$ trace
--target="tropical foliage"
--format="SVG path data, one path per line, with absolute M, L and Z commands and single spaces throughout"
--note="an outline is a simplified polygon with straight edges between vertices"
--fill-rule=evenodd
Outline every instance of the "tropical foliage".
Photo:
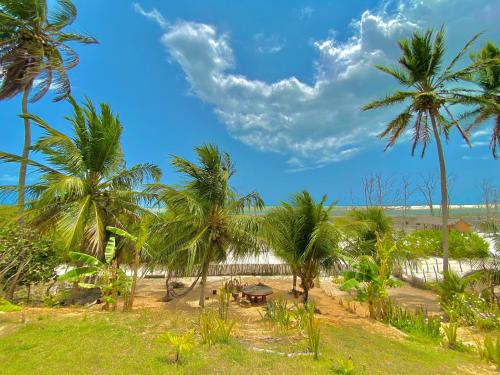
M 48 235 L 43 236 L 36 230 L 27 226 L 20 226 L 11 224 L 0 226 L 0 295 L 6 294 L 7 298 L 12 300 L 17 287 L 24 285 L 28 287 L 38 284 L 47 282 L 56 277 L 56 268 L 62 263 L 62 257 L 55 244 Z
M 123 129 L 118 115 L 114 115 L 108 104 L 101 104 L 99 112 L 88 98 L 82 107 L 70 98 L 74 113 L 67 119 L 72 128 L 71 137 L 53 128 L 40 118 L 34 115 L 27 116 L 38 124 L 44 133 L 33 146 L 33 150 L 45 157 L 46 165 L 30 159 L 27 163 L 39 172 L 39 178 L 32 184 L 25 187 L 29 199 L 28 208 L 23 214 L 36 227 L 42 230 L 55 228 L 63 240 L 66 249 L 81 249 L 99 257 L 103 256 L 104 247 L 107 239 L 106 226 L 123 228 L 129 223 L 136 222 L 145 210 L 140 204 L 149 197 L 143 192 L 138 190 L 146 179 L 158 180 L 161 174 L 160 169 L 152 164 L 138 164 L 130 168 L 126 168 L 120 143 L 120 139 Z M 24 158 L 0 151 L 0 162 L 20 163 Z M 18 186 L 1 186 L 2 192 L 17 192 Z
M 156 194 L 160 202 L 165 203 L 168 214 L 163 222 L 156 226 L 156 232 L 165 240 L 164 251 L 168 254 L 175 254 L 175 258 L 186 260 L 184 268 L 191 268 L 195 265 L 200 266 L 201 283 L 199 305 L 204 307 L 205 295 L 205 288 L 209 265 L 213 262 L 217 263 L 225 260 L 230 250 L 234 256 L 244 256 L 250 252 L 260 251 L 260 245 L 256 238 L 256 224 L 250 215 L 244 215 L 244 210 L 248 208 L 259 209 L 263 207 L 263 201 L 257 193 L 253 192 L 243 196 L 238 195 L 230 186 L 230 180 L 236 171 L 228 154 L 220 151 L 215 145 L 204 145 L 195 149 L 198 156 L 198 165 L 180 157 L 173 157 L 172 165 L 188 179 L 181 187 L 157 184 L 150 187 L 149 191 Z
M 118 292 L 127 293 L 128 289 L 128 279 L 123 270 L 117 267 L 116 256 L 116 248 L 115 237 L 110 237 L 106 245 L 104 256 L 104 261 L 101 261 L 97 258 L 88 254 L 79 252 L 69 252 L 70 259 L 81 266 L 74 268 L 58 278 L 62 281 L 78 282 L 78 285 L 82 288 L 99 288 L 101 290 L 105 304 L 102 309 L 108 310 L 111 304 L 115 308 L 117 301 Z M 95 283 L 85 282 L 89 278 L 97 280 Z
M 464 140 L 469 143 L 468 136 L 454 117 L 448 106 L 455 103 L 457 93 L 462 98 L 468 98 L 466 90 L 459 87 L 449 88 L 450 83 L 454 83 L 459 79 L 475 70 L 471 67 L 457 70 L 453 69 L 477 38 L 478 34 L 468 42 L 443 70 L 443 60 L 445 52 L 444 30 L 442 29 L 435 33 L 431 30 L 424 32 L 414 32 L 411 38 L 398 41 L 401 52 L 401 56 L 398 61 L 398 67 L 393 67 L 378 65 L 379 70 L 393 77 L 404 89 L 372 102 L 364 106 L 362 110 L 369 110 L 397 105 L 404 105 L 404 109 L 388 124 L 384 131 L 379 134 L 380 138 L 388 138 L 386 149 L 394 146 L 406 131 L 410 130 L 412 134 L 412 143 L 411 152 L 413 156 L 417 146 L 421 145 L 421 156 L 423 157 L 429 143 L 433 140 L 436 144 L 440 170 L 441 188 L 443 268 L 448 271 L 448 219 L 449 215 L 447 177 L 442 140 L 442 136 L 447 140 L 452 129 L 457 129 Z
M 309 290 L 314 287 L 314 281 L 319 275 L 321 268 L 329 268 L 336 262 L 340 260 L 341 254 L 339 246 L 340 233 L 332 221 L 331 214 L 335 204 L 324 206 L 328 197 L 324 196 L 317 204 L 306 190 L 293 196 L 290 203 L 284 202 L 269 213 L 262 224 L 263 230 L 263 235 L 276 255 L 285 260 L 291 267 L 294 272 L 301 280 L 301 286 L 304 292 L 304 300 L 307 301 Z
M 412 253 L 418 257 L 430 257 L 434 256 L 439 257 L 443 257 L 442 245 L 442 231 L 433 229 L 426 229 L 422 230 L 416 230 L 406 234 L 402 234 L 398 240 L 398 247 L 403 251 Z M 484 258 L 490 256 L 488 243 L 475 232 L 469 232 L 461 233 L 453 229 L 449 231 L 449 254 L 450 258 L 457 259 L 465 258 L 469 259 L 478 258 Z
M 488 42 L 477 54 L 471 54 L 471 58 L 474 64 L 477 64 L 481 68 L 467 76 L 469 80 L 474 82 L 480 87 L 480 94 L 473 96 L 464 96 L 457 93 L 457 100 L 461 103 L 476 106 L 473 110 L 465 113 L 463 117 L 473 117 L 473 123 L 466 129 L 469 131 L 489 120 L 493 122 L 490 144 L 490 148 L 494 157 L 497 158 L 497 146 L 500 146 L 500 49 L 493 42 Z
M 346 271 L 343 274 L 346 282 L 340 288 L 346 291 L 354 288 L 357 290 L 358 298 L 362 300 L 366 299 L 369 309 L 370 317 L 374 319 L 379 319 L 384 301 L 388 298 L 387 292 L 387 288 L 398 284 L 391 277 L 392 265 L 396 255 L 397 249 L 390 236 L 377 239 L 376 246 L 376 255 L 362 255 L 351 261 L 352 270 Z
M 79 61 L 78 54 L 66 43 L 75 42 L 89 44 L 98 42 L 92 37 L 64 31 L 66 27 L 71 25 L 77 17 L 77 10 L 71 0 L 57 0 L 58 7 L 52 12 L 48 12 L 48 5 L 46 0 L 0 0 L 0 100 L 14 97 L 19 93 L 23 92 L 22 107 L 23 115 L 28 113 L 28 98 L 33 89 L 34 91 L 30 101 L 35 102 L 42 98 L 51 89 L 55 90 L 56 96 L 54 100 L 58 101 L 70 95 L 71 89 L 67 71 L 75 67 Z M 25 202 L 24 189 L 31 139 L 30 118 L 24 117 L 25 137 L 19 179 L 19 189 L 18 204 L 22 208 Z

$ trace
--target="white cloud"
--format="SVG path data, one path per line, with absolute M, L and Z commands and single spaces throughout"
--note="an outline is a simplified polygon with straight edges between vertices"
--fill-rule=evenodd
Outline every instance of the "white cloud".
M 301 8 L 299 11 L 299 19 L 303 20 L 304 19 L 310 19 L 313 14 L 315 10 L 311 7 L 309 6 L 308 6 Z
M 470 138 L 473 139 L 481 138 L 485 137 L 489 137 L 491 135 L 491 131 L 487 129 L 484 129 L 476 131 L 475 132 L 471 134 Z
M 465 155 L 460 158 L 463 160 L 490 160 L 491 158 L 491 156 L 473 156 Z
M 235 72 L 236 64 L 228 35 L 219 33 L 215 26 L 192 22 L 181 22 L 168 26 L 161 40 L 171 55 L 180 64 L 195 95 L 213 107 L 215 112 L 233 137 L 250 146 L 263 151 L 281 153 L 289 157 L 288 164 L 293 171 L 322 167 L 330 163 L 350 158 L 373 143 L 373 136 L 395 112 L 387 110 L 367 113 L 360 112 L 360 107 L 375 98 L 385 94 L 394 88 L 394 82 L 376 70 L 373 65 L 379 63 L 393 63 L 399 54 L 396 41 L 408 35 L 418 27 L 437 27 L 446 22 L 448 47 L 453 52 L 458 51 L 479 25 L 494 35 L 500 33 L 500 25 L 491 14 L 500 14 L 500 2 L 492 3 L 485 0 L 429 0 L 425 2 L 417 0 L 401 0 L 396 2 L 395 13 L 365 11 L 360 18 L 352 23 L 353 35 L 346 41 L 337 40 L 331 33 L 326 39 L 314 41 L 313 47 L 317 54 L 314 64 L 316 72 L 313 84 L 304 83 L 292 76 L 276 82 L 267 82 L 248 78 Z
M 254 39 L 256 46 L 256 52 L 263 54 L 274 54 L 280 52 L 286 45 L 286 40 L 278 35 L 274 34 L 269 36 L 267 36 L 262 33 L 258 33 L 254 35 Z
M 154 8 L 150 11 L 149 12 L 145 11 L 139 3 L 132 3 L 132 6 L 135 11 L 140 14 L 158 23 L 161 28 L 167 28 L 169 24 L 158 10 Z

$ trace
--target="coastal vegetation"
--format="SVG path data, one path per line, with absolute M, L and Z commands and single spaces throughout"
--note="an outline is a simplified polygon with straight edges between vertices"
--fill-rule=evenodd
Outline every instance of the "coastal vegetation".
M 242 193 L 234 186 L 235 163 L 229 154 L 211 142 L 194 148 L 195 161 L 178 155 L 171 156 L 171 165 L 181 181 L 176 184 L 162 182 L 162 170 L 152 162 L 127 165 L 122 139 L 124 127 L 118 114 L 108 104 L 72 98 L 68 73 L 80 60 L 66 42 L 96 43 L 95 38 L 62 31 L 76 19 L 76 6 L 69 0 L 58 0 L 59 9 L 50 15 L 46 0 L 0 1 L 0 100 L 22 94 L 22 118 L 26 129 L 22 154 L 0 152 L 0 163 L 19 165 L 19 183 L 0 186 L 1 197 L 18 204 L 0 206 L 0 368 L 2 373 L 68 373 L 77 370 L 83 373 L 219 373 L 268 372 L 278 368 L 285 373 L 469 373 L 478 369 L 485 374 L 499 364 L 500 317 L 497 201 L 487 200 L 487 217 L 477 226 L 486 234 L 449 229 L 449 189 L 444 147 L 453 130 L 469 145 L 469 131 L 492 119 L 494 123 L 490 146 L 494 158 L 500 143 L 499 102 L 499 48 L 490 41 L 465 64 L 464 58 L 480 35 L 473 36 L 450 62 L 445 61 L 445 29 L 418 31 L 398 43 L 401 55 L 396 66 L 376 66 L 381 71 L 395 78 L 402 89 L 362 107 L 367 110 L 398 105 L 403 108 L 379 136 L 388 139 L 387 150 L 409 133 L 412 138 L 411 155 L 420 147 L 422 158 L 431 142 L 436 143 L 441 189 L 441 229 L 408 229 L 407 182 L 403 225 L 388 215 L 381 198 L 336 217 L 337 204 L 325 195 L 318 201 L 305 189 L 267 211 L 261 195 L 255 191 Z M 275 255 L 291 272 L 285 277 L 224 274 L 229 280 L 211 277 L 216 266 L 232 261 L 246 262 L 264 255 Z M 66 100 L 72 111 L 60 129 L 27 110 L 27 102 L 40 100 L 55 86 L 54 101 Z M 413 271 L 423 259 L 436 257 L 435 280 L 418 280 Z M 274 293 L 250 295 L 245 280 Z M 165 277 L 156 290 L 146 275 Z M 40 130 L 40 137 L 31 145 L 31 123 Z M 398 297 L 393 295 L 399 287 L 411 291 Z M 471 267 L 464 272 L 458 260 L 466 260 Z M 491 250 L 486 240 L 496 241 L 496 251 Z M 27 170 L 33 171 L 33 179 L 26 181 Z M 428 303 L 432 311 L 414 301 Z M 412 270 L 403 275 L 403 264 Z M 157 299 L 158 289 L 167 295 Z M 477 342 L 469 342 L 473 331 Z

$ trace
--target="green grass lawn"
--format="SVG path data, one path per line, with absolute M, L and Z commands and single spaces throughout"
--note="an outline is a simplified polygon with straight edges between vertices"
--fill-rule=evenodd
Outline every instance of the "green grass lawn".
M 158 335 L 166 330 L 181 331 L 195 327 L 195 316 L 184 312 L 175 314 L 156 310 L 129 314 L 119 313 L 93 313 L 73 315 L 54 314 L 48 315 L 29 314 L 26 323 L 22 324 L 20 313 L 1 314 L 0 320 L 0 373 L 5 374 L 289 374 L 332 374 L 332 362 L 338 356 L 351 356 L 356 366 L 367 374 L 479 374 L 486 366 L 472 354 L 459 353 L 439 347 L 438 343 L 426 343 L 410 340 L 399 340 L 366 331 L 362 326 L 323 324 L 321 357 L 317 362 L 308 356 L 288 358 L 278 354 L 257 352 L 252 349 L 253 344 L 236 336 L 229 345 L 218 345 L 210 347 L 197 342 L 192 351 L 184 356 L 182 363 L 178 365 L 172 363 L 168 347 L 157 342 Z M 303 351 L 306 347 L 306 340 L 290 341 L 286 344 L 269 343 L 268 348 L 278 349 L 284 352 Z M 237 334 L 244 336 L 244 331 L 238 329 Z M 262 348 L 262 342 L 254 345 Z

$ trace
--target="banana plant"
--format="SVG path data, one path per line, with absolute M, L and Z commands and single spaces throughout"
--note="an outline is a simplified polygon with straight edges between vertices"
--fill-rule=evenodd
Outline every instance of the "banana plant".
M 397 282 L 390 277 L 394 258 L 396 254 L 396 246 L 388 235 L 381 238 L 377 235 L 376 252 L 376 256 L 363 255 L 351 262 L 351 266 L 354 270 L 345 271 L 343 274 L 346 281 L 339 289 L 346 291 L 355 288 L 358 294 L 358 298 L 366 298 L 371 318 L 375 319 L 379 318 L 382 301 L 387 297 L 387 288 L 397 286 Z
M 104 262 L 93 256 L 82 252 L 69 252 L 69 257 L 74 263 L 82 265 L 67 272 L 59 277 L 59 281 L 77 282 L 79 287 L 88 289 L 97 288 L 101 290 L 105 304 L 103 310 L 109 310 L 110 305 L 116 306 L 117 301 L 115 291 L 122 291 L 127 288 L 128 281 L 126 276 L 122 269 L 116 267 L 116 246 L 115 237 L 110 237 L 107 242 L 104 253 L 105 257 Z M 85 282 L 89 278 L 95 280 L 95 283 Z
M 133 271 L 130 292 L 124 306 L 124 310 L 132 310 L 136 291 L 138 275 L 138 271 L 140 264 L 140 256 L 141 252 L 147 245 L 146 241 L 147 241 L 149 230 L 149 224 L 150 222 L 148 217 L 144 217 L 139 228 L 139 232 L 137 236 L 133 235 L 125 230 L 120 228 L 110 226 L 106 227 L 107 231 L 124 238 L 131 242 L 133 249 Z

